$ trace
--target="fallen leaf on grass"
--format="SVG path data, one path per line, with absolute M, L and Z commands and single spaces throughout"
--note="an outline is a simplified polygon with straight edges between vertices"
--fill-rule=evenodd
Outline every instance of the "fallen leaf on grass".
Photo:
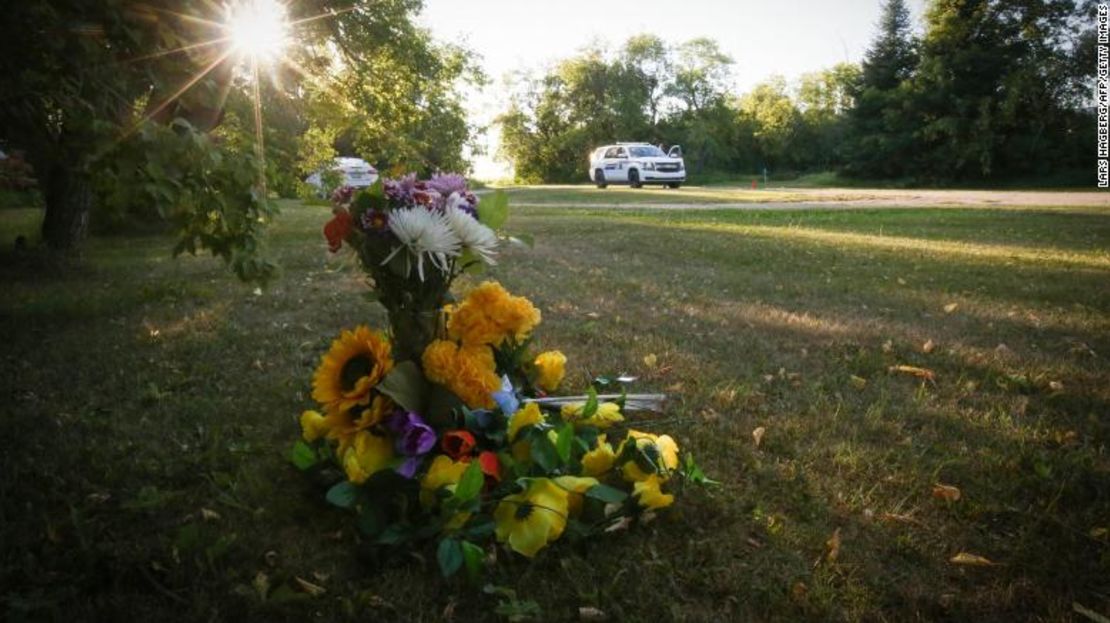
M 1093 539 L 1101 539 L 1107 537 L 1110 532 L 1107 528 L 1103 527 L 1097 527 L 1099 528 L 1094 528 L 1089 531 L 1089 536 Z
M 994 566 L 997 564 L 984 557 L 978 555 L 965 552 L 959 552 L 948 561 L 953 564 L 969 566 Z
M 958 307 L 958 303 L 953 302 L 945 305 L 943 309 L 945 313 L 950 314 L 954 312 Z
M 607 620 L 606 614 L 601 610 L 597 608 L 583 606 L 585 607 L 579 607 L 579 620 L 590 622 Z
M 762 439 L 766 431 L 765 427 L 760 426 L 752 431 L 752 436 L 757 449 L 761 444 Z
M 896 365 L 889 368 L 889 372 L 897 372 L 914 376 L 934 384 L 936 377 L 935 372 L 929 369 L 914 366 L 904 365 Z
M 1049 386 L 1050 390 L 1054 392 L 1059 392 L 1063 391 L 1064 387 L 1063 383 L 1059 381 L 1050 381 Z
M 326 589 L 323 587 L 296 576 L 295 581 L 300 589 L 306 593 L 314 597 L 319 596 L 326 593 Z
M 916 525 L 922 525 L 920 521 L 909 515 L 885 512 L 880 515 L 880 519 L 884 521 L 904 523 Z
M 927 354 L 931 353 L 935 348 L 935 344 L 933 340 L 929 338 L 922 346 L 922 351 Z
M 791 589 L 791 596 L 796 601 L 800 601 L 804 600 L 808 593 L 808 587 L 804 582 L 798 581 L 794 583 Z
M 647 368 L 655 368 L 657 361 L 657 356 L 653 353 L 647 355 L 643 357 L 643 362 Z
M 206 508 L 202 507 L 200 512 L 203 520 L 208 521 L 217 521 L 221 519 L 221 515 L 217 512 L 213 510 Z
M 937 483 L 933 485 L 932 494 L 933 498 L 944 500 L 948 502 L 955 502 L 961 499 L 962 494 L 960 489 L 954 486 Z
M 841 545 L 840 530 L 838 527 L 826 542 L 826 552 L 824 558 L 825 561 L 829 563 L 835 563 L 839 555 Z
M 861 390 L 865 388 L 867 384 L 867 380 L 859 376 L 851 375 L 850 378 L 851 385 L 855 388 Z
M 882 350 L 884 353 L 888 353 L 892 352 L 893 348 L 893 341 L 889 339 L 882 344 Z

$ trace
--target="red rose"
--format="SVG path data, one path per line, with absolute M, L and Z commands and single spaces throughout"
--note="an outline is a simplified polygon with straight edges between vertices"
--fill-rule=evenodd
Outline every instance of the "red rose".
M 447 431 L 443 436 L 441 443 L 441 447 L 445 454 L 455 460 L 458 460 L 469 455 L 476 446 L 476 441 L 474 437 L 470 432 L 463 430 Z

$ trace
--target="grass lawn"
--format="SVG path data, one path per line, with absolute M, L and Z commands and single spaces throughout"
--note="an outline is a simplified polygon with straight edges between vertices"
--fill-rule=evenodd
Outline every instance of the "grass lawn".
M 559 543 L 530 565 L 502 553 L 491 581 L 540 606 L 543 620 L 577 620 L 579 606 L 595 606 L 620 621 L 819 620 L 1073 620 L 1073 603 L 1110 617 L 1110 210 L 942 210 L 615 212 L 546 208 L 516 208 L 509 228 L 536 235 L 536 248 L 507 250 L 492 275 L 543 309 L 538 346 L 561 348 L 570 358 L 569 390 L 596 373 L 625 371 L 642 377 L 637 390 L 671 393 L 670 412 L 636 427 L 669 431 L 722 485 L 686 491 L 670 512 L 653 523 L 578 546 Z M 495 620 L 499 598 L 438 578 L 433 553 L 375 561 L 361 556 L 351 525 L 286 459 L 300 411 L 309 406 L 310 373 L 335 333 L 357 323 L 383 324 L 383 313 L 364 301 L 359 273 L 328 256 L 320 232 L 328 209 L 288 203 L 269 240 L 286 273 L 270 290 L 256 294 L 209 258 L 170 260 L 171 240 L 159 237 L 94 239 L 78 266 L 51 266 L 7 251 L 16 232 L 34 230 L 37 212 L 1 210 L 0 378 L 6 403 L 0 447 L 0 610 L 8 621 L 77 620 Z M 962 566 L 948 561 L 961 552 L 987 557 L 994 566 Z M 900 364 L 932 370 L 935 383 L 890 369 Z M 960 489 L 956 502 L 933 496 L 938 482 Z M 298 577 L 327 589 L 315 598 L 298 589 Z M 634 191 L 645 204 L 674 191 Z M 544 199 L 519 189 L 518 202 Z M 751 432 L 766 430 L 758 447 Z
M 810 198 L 800 193 L 780 190 L 753 190 L 746 186 L 735 185 L 727 186 L 685 186 L 677 190 L 659 186 L 648 186 L 638 189 L 633 189 L 627 186 L 610 186 L 605 189 L 599 189 L 591 185 L 547 185 L 543 186 L 510 186 L 504 187 L 512 202 L 520 204 L 540 204 L 558 206 L 564 203 L 618 205 L 699 204 L 719 204 L 803 201 Z M 857 193 L 845 193 L 843 199 L 850 199 L 861 195 Z

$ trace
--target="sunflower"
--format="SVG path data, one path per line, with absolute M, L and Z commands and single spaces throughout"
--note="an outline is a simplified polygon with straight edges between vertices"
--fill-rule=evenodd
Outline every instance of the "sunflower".
M 343 331 L 323 357 L 314 375 L 312 397 L 323 406 L 328 413 L 344 412 L 355 406 L 369 404 L 372 390 L 393 367 L 390 342 L 385 336 L 364 326 L 358 326 L 352 331 Z

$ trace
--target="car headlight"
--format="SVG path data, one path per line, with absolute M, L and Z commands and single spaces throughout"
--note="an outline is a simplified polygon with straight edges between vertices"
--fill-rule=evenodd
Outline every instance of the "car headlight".
M 655 170 L 655 164 L 652 162 L 644 162 L 642 163 L 641 164 L 642 168 L 646 170 Z

